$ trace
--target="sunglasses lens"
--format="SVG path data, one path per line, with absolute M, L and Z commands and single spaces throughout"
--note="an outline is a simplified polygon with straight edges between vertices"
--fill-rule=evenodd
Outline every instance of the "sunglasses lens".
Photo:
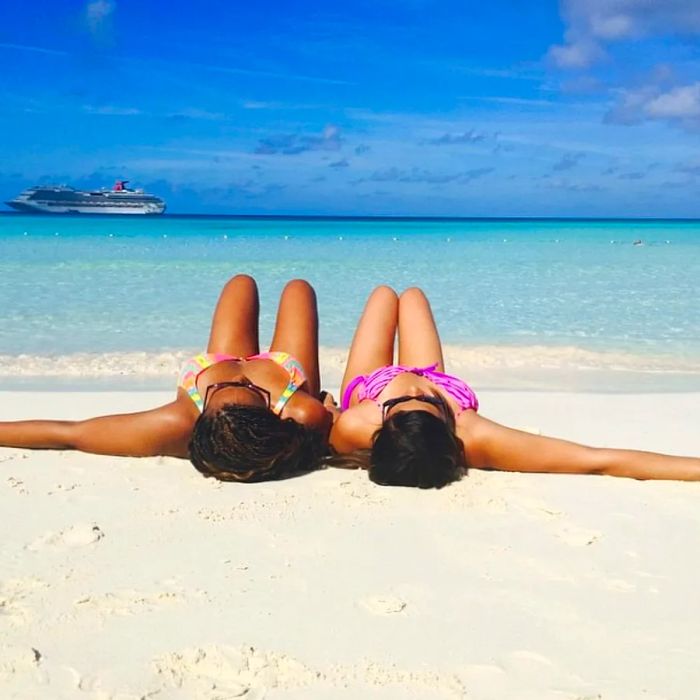
M 220 389 L 234 387 L 245 388 L 259 396 L 264 401 L 265 405 L 269 410 L 270 406 L 270 395 L 268 391 L 248 381 L 233 381 L 231 382 L 222 382 L 209 385 L 206 392 L 203 405 L 205 409 L 209 400 L 214 393 Z
M 429 404 L 438 407 L 446 420 L 449 418 L 449 413 L 445 401 L 440 397 L 425 395 L 420 395 L 418 396 L 406 396 L 396 397 L 385 401 L 382 405 L 382 418 L 385 420 L 389 411 L 399 404 L 414 400 Z

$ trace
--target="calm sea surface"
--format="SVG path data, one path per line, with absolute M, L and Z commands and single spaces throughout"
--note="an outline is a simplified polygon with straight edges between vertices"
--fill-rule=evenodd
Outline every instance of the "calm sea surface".
M 277 298 L 285 280 L 302 276 L 318 289 L 322 346 L 346 348 L 365 298 L 374 285 L 385 283 L 400 289 L 416 284 L 424 288 L 431 299 L 444 342 L 458 346 L 508 346 L 515 352 L 525 347 L 576 348 L 596 352 L 614 351 L 639 361 L 660 356 L 700 367 L 700 222 L 522 221 L 419 221 L 251 219 L 228 218 L 44 217 L 0 216 L 0 355 L 63 355 L 78 352 L 162 351 L 201 348 L 206 340 L 211 313 L 221 285 L 235 272 L 250 273 L 260 282 L 262 339 L 271 332 Z

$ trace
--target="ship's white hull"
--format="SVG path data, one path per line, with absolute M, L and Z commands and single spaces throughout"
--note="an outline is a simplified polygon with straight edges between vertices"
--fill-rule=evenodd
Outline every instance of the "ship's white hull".
M 112 190 L 97 190 L 83 191 L 64 185 L 50 185 L 30 187 L 13 200 L 6 202 L 8 206 L 26 213 L 50 214 L 159 215 L 165 211 L 166 205 L 161 198 L 147 193 L 140 189 L 133 190 L 126 187 L 126 181 L 118 180 Z
M 134 215 L 155 215 L 162 214 L 165 210 L 165 206 L 161 206 L 149 204 L 134 206 L 110 206 L 106 205 L 100 206 L 93 206 L 45 204 L 37 202 L 26 202 L 12 201 L 7 204 L 20 211 L 53 214 L 101 214 Z

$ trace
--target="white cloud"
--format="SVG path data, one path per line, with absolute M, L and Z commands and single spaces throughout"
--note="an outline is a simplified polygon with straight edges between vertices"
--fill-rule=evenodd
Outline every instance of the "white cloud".
M 576 69 L 580 68 L 584 68 L 595 62 L 603 57 L 605 53 L 598 44 L 588 39 L 581 39 L 569 38 L 567 44 L 554 46 L 550 48 L 549 55 L 559 67 Z
M 85 11 L 85 17 L 88 29 L 94 36 L 110 29 L 109 25 L 116 6 L 114 0 L 91 0 L 86 4 Z
M 605 39 L 612 40 L 630 35 L 635 32 L 635 24 L 631 15 L 619 14 L 613 14 L 608 16 L 595 16 L 591 18 L 591 27 L 593 35 Z
M 339 128 L 335 125 L 329 124 L 324 127 L 323 134 L 323 139 L 327 141 L 331 140 L 335 140 L 339 138 L 340 132 Z
M 691 119 L 700 117 L 700 81 L 690 85 L 675 88 L 650 100 L 645 106 L 646 113 L 653 118 Z
M 696 0 L 561 0 L 562 13 L 567 27 L 564 44 L 550 47 L 549 56 L 562 68 L 584 68 L 598 61 L 605 56 L 604 44 L 615 41 L 671 33 L 694 35 L 700 33 L 700 3 Z
M 135 116 L 144 114 L 143 111 L 137 108 L 125 107 L 110 105 L 84 105 L 83 108 L 85 112 L 92 114 L 112 116 Z
M 242 104 L 243 109 L 251 110 L 266 109 L 275 109 L 275 103 L 262 101 L 252 100 L 244 100 Z
M 649 85 L 636 90 L 623 90 L 618 103 L 606 116 L 607 123 L 632 124 L 650 120 L 657 120 L 673 122 L 688 128 L 695 129 L 700 125 L 700 81 L 695 83 L 663 89 L 657 86 Z
M 544 107 L 552 107 L 555 103 L 554 101 L 534 98 L 525 98 L 506 96 L 479 96 L 481 97 L 467 98 L 459 98 L 462 99 L 469 99 L 502 104 L 523 106 Z
M 225 114 L 193 107 L 189 107 L 181 110 L 168 113 L 167 116 L 171 118 L 177 118 L 210 121 L 219 121 L 225 119 Z

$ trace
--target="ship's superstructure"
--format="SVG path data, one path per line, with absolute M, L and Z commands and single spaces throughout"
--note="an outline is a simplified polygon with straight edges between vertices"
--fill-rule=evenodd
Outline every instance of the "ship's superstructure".
M 31 187 L 22 192 L 18 197 L 5 203 L 10 207 L 26 213 L 69 214 L 162 214 L 166 207 L 165 201 L 140 189 L 134 190 L 127 187 L 128 180 L 118 180 L 111 190 L 103 189 L 91 191 L 83 191 L 63 185 L 55 186 L 51 185 Z

